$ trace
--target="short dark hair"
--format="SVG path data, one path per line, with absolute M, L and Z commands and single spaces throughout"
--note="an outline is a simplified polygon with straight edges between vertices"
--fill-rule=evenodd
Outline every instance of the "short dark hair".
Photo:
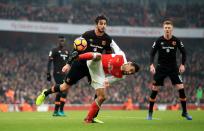
M 106 20 L 107 23 L 108 21 L 108 20 L 106 16 L 104 15 L 98 15 L 95 19 L 95 24 L 98 24 L 99 20 Z
M 139 71 L 140 68 L 139 65 L 134 62 L 131 62 L 131 65 L 134 66 L 135 70 L 135 73 Z
M 163 22 L 163 26 L 166 25 L 172 25 L 173 27 L 173 22 L 170 20 L 166 20 Z

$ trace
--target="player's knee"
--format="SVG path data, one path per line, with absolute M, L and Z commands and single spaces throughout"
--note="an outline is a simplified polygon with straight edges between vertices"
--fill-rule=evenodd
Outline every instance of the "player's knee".
M 101 103 L 105 101 L 106 99 L 106 97 L 103 93 L 102 95 L 98 95 L 97 97 L 98 101 L 102 102 Z
M 69 87 L 70 89 L 70 85 L 68 85 L 68 84 L 64 82 L 64 83 L 60 85 L 60 91 L 68 91 Z
M 152 86 L 152 90 L 157 91 L 158 91 L 159 87 L 154 85 Z
M 182 84 L 177 84 L 175 85 L 178 91 L 179 90 L 184 88 L 184 85 Z

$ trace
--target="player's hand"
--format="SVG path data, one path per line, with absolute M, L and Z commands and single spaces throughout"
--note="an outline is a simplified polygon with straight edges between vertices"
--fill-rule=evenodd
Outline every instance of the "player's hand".
M 182 63 L 179 68 L 179 72 L 182 73 L 185 71 L 185 67 Z
M 93 56 L 94 61 L 97 61 L 101 59 L 101 54 L 99 53 L 93 53 L 94 57 Z
M 48 71 L 47 76 L 47 81 L 51 81 L 51 75 Z
M 105 89 L 106 88 L 110 87 L 110 84 L 108 80 L 109 79 L 105 79 L 104 84 Z
M 153 64 L 151 64 L 150 67 L 150 71 L 153 75 L 154 74 L 156 73 L 155 68 Z
M 64 67 L 63 65 L 62 72 L 67 73 L 70 69 L 71 68 L 69 64 L 66 64 Z

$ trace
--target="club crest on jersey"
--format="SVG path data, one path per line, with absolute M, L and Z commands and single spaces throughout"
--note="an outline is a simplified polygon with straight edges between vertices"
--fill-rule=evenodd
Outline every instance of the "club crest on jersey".
M 93 51 L 96 52 L 97 50 L 97 48 L 94 48 Z
M 164 45 L 164 42 L 161 42 L 161 45 Z
M 106 41 L 102 41 L 102 45 L 105 46 L 106 45 Z
M 90 42 L 93 42 L 93 39 L 89 39 Z
M 175 46 L 176 45 L 176 41 L 172 41 L 172 45 Z

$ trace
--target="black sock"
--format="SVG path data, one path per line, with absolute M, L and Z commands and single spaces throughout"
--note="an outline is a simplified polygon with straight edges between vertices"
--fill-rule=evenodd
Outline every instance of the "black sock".
M 55 107 L 54 111 L 57 112 L 59 110 L 60 104 L 60 93 L 57 93 L 55 100 Z
M 52 87 L 50 88 L 52 89 L 49 89 L 46 91 L 44 93 L 46 97 L 50 94 L 57 92 L 60 92 L 60 85 L 56 84 L 58 85 L 56 85 Z
M 66 101 L 67 93 L 63 92 L 61 92 L 61 96 L 60 101 L 61 102 L 60 105 L 60 111 L 63 111 L 64 110 L 64 106 Z
M 179 96 L 182 108 L 183 113 L 187 113 L 186 102 L 186 98 L 184 89 L 179 89 L 178 92 L 179 92 Z
M 99 110 L 98 110 L 93 118 L 96 118 L 99 112 Z
M 150 101 L 149 104 L 149 112 L 152 113 L 153 112 L 153 108 L 155 101 L 155 99 L 157 95 L 158 91 L 152 90 L 149 101 Z

